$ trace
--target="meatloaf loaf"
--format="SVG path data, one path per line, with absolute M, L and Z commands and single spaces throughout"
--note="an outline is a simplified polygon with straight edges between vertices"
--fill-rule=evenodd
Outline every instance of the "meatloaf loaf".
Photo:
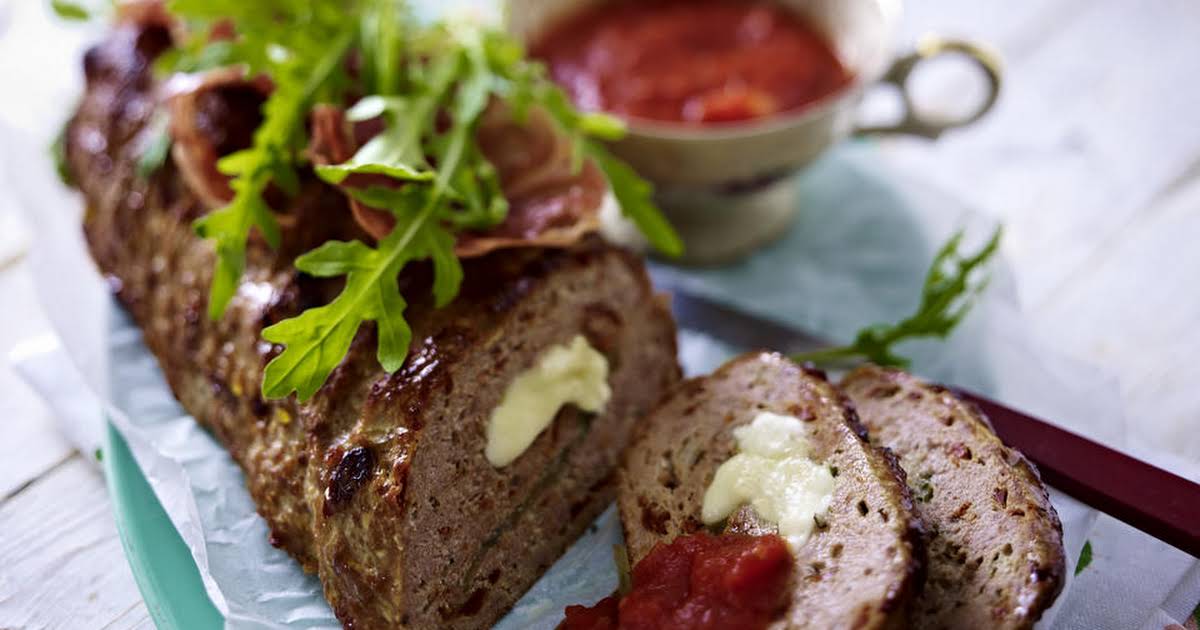
M 513 249 L 464 262 L 465 280 L 459 299 L 441 310 L 429 303 L 429 271 L 413 265 L 400 278 L 414 341 L 406 363 L 395 374 L 384 373 L 375 360 L 373 330 L 365 326 L 333 376 L 310 402 L 262 400 L 258 388 L 265 363 L 281 349 L 259 339 L 262 327 L 329 300 L 337 285 L 299 275 L 292 267 L 294 256 L 328 239 L 360 237 L 341 194 L 304 175 L 300 194 L 279 205 L 284 244 L 277 251 L 252 240 L 245 274 L 225 317 L 215 322 L 204 315 L 214 253 L 189 227 L 205 208 L 170 162 L 152 174 L 139 173 L 137 163 L 160 106 L 149 62 L 170 44 L 166 28 L 125 24 L 85 56 L 86 94 L 65 134 L 69 171 L 86 200 L 85 232 L 95 261 L 139 326 L 179 401 L 229 449 L 272 533 L 271 541 L 321 577 L 329 603 L 346 628 L 484 628 L 502 615 L 614 497 L 614 470 L 634 423 L 678 377 L 672 318 L 653 293 L 640 260 L 594 239 L 563 250 Z M 549 428 L 512 464 L 495 468 L 485 457 L 485 424 L 507 385 L 551 346 L 567 343 L 580 334 L 608 360 L 611 397 L 601 412 L 592 415 L 564 405 Z
M 728 363 L 711 375 L 682 382 L 651 412 L 629 448 L 619 476 L 618 502 L 631 560 L 637 563 L 658 543 L 703 530 L 702 503 L 720 465 L 735 455 L 735 429 L 748 425 L 762 412 L 794 417 L 801 422 L 812 461 L 830 468 L 833 478 L 832 495 L 825 512 L 814 516 L 815 529 L 798 548 L 794 547 L 796 581 L 788 611 L 772 628 L 905 628 L 909 603 L 921 585 L 923 554 L 921 531 L 902 472 L 889 452 L 871 445 L 856 417 L 837 390 L 819 372 L 802 367 L 775 353 L 750 353 Z M 775 528 L 745 506 L 722 524 L 710 524 L 729 532 L 762 533 Z

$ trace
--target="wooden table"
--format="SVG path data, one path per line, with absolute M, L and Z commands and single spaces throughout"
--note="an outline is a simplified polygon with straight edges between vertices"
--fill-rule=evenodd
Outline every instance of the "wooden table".
M 923 173 L 937 185 L 1002 219 L 1007 228 L 1004 252 L 1016 269 L 1025 307 L 1042 333 L 1060 350 L 1102 367 L 1120 380 L 1132 451 L 1160 462 L 1200 461 L 1200 360 L 1200 148 L 1200 5 L 1192 1 L 990 0 L 970 3 L 930 0 L 909 7 L 902 38 L 910 40 L 928 30 L 992 43 L 1006 59 L 1005 90 L 995 112 L 973 128 L 933 143 L 900 140 L 886 144 L 885 158 Z M 127 566 L 112 522 L 102 476 L 89 454 L 75 453 L 42 405 L 0 361 L 0 604 L 0 628 L 137 628 L 153 626 Z M 46 111 L 9 95 L 42 72 L 76 72 L 78 65 L 57 43 L 80 37 L 51 29 L 41 1 L 7 0 L 11 34 L 0 38 L 1 121 L 13 126 L 46 130 L 66 110 Z M 20 259 L 6 260 L 0 244 L 0 350 L 48 330 Z M 924 84 L 935 102 L 953 102 L 967 87 L 953 76 Z M 1096 564 L 1131 571 L 1150 570 L 1096 542 Z M 13 209 L 0 192 L 0 233 L 13 233 Z

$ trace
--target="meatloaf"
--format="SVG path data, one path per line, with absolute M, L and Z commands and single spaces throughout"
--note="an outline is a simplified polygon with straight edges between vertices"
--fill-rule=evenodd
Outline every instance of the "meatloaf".
M 734 429 L 749 424 L 762 411 L 800 419 L 813 461 L 829 466 L 835 482 L 827 512 L 815 516 L 816 528 L 800 548 L 794 548 L 796 581 L 790 607 L 773 628 L 905 628 L 909 603 L 921 584 L 923 555 L 921 530 L 902 473 L 891 454 L 868 443 L 864 430 L 837 390 L 819 372 L 802 367 L 775 353 L 750 353 L 728 363 L 711 375 L 682 382 L 651 412 L 631 444 L 619 476 L 618 502 L 631 560 L 637 563 L 658 543 L 705 529 L 700 508 L 719 466 L 736 452 Z M 774 527 L 745 507 L 717 528 L 759 534 Z
M 300 275 L 291 266 L 295 256 L 330 238 L 361 237 L 341 194 L 304 174 L 299 195 L 273 200 L 283 227 L 283 244 L 276 251 L 252 239 L 245 274 L 225 317 L 213 322 L 204 313 L 215 253 L 189 226 L 206 208 L 170 162 L 149 175 L 136 167 L 162 106 L 149 62 L 171 42 L 166 27 L 124 24 L 85 56 L 86 93 L 64 137 L 70 173 L 87 202 L 84 228 L 95 262 L 138 324 L 177 398 L 231 452 L 271 533 L 271 540 L 320 577 L 334 612 L 347 628 L 484 628 L 501 616 L 615 496 L 614 471 L 634 423 L 678 378 L 673 320 L 652 291 L 640 259 L 594 239 L 560 250 L 528 248 L 502 251 L 464 262 L 465 281 L 458 299 L 441 310 L 430 304 L 429 270 L 413 264 L 400 277 L 414 340 L 405 365 L 392 375 L 383 371 L 374 358 L 374 330 L 364 326 L 342 364 L 310 402 L 262 400 L 258 391 L 264 364 L 281 349 L 259 339 L 263 327 L 330 299 L 338 285 Z M 593 415 L 565 405 L 527 451 L 506 467 L 493 467 L 485 457 L 485 426 L 505 387 L 550 346 L 567 343 L 580 334 L 608 360 L 611 397 L 602 411 Z
M 840 385 L 853 402 L 874 441 L 896 452 L 908 476 L 919 512 L 930 534 L 928 578 L 925 590 L 914 607 L 914 626 L 931 630 L 970 628 L 1030 629 L 1063 587 L 1065 568 L 1061 524 L 1035 469 L 1022 455 L 1002 444 L 981 412 L 946 389 L 893 369 L 865 365 L 848 374 Z

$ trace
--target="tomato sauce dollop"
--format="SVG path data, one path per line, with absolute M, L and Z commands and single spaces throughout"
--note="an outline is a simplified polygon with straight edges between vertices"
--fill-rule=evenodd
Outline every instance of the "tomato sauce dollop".
M 532 47 L 533 55 L 547 63 L 551 76 L 581 109 L 663 122 L 706 123 L 741 121 L 799 109 L 847 86 L 852 78 L 823 36 L 799 15 L 773 2 L 732 0 L 627 0 L 597 4 L 554 25 Z
M 620 600 L 609 596 L 592 607 L 568 606 L 562 627 L 566 630 L 714 630 L 735 628 L 749 630 L 767 627 L 788 605 L 794 561 L 786 543 L 777 535 L 754 536 L 739 534 L 712 535 L 696 534 L 679 537 L 669 544 L 658 544 L 632 570 L 632 590 Z

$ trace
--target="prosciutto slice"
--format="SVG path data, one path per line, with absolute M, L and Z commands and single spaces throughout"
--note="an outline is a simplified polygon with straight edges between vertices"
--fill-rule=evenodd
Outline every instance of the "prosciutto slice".
M 569 139 L 557 131 L 551 118 L 541 109 L 532 109 L 525 121 L 518 121 L 502 103 L 492 100 L 483 116 L 476 136 L 484 155 L 497 169 L 504 194 L 509 203 L 509 211 L 504 222 L 486 231 L 460 233 L 456 245 L 456 254 L 461 257 L 476 257 L 498 249 L 527 246 L 567 247 L 600 227 L 599 210 L 607 185 L 598 168 L 588 159 L 578 166 L 574 164 Z M 377 122 L 349 123 L 340 107 L 320 106 L 312 113 L 310 155 L 315 164 L 335 164 L 348 160 L 358 148 L 380 130 Z M 355 220 L 364 231 L 379 240 L 393 228 L 394 219 L 387 211 L 370 207 L 351 199 L 351 209 Z M 342 183 L 351 186 L 396 185 L 395 181 L 380 175 L 353 175 Z
M 196 74 L 177 75 L 168 82 L 165 92 L 169 118 L 169 129 L 172 139 L 172 157 L 187 184 L 208 208 L 222 207 L 232 199 L 234 194 L 229 184 L 229 177 L 218 170 L 217 163 L 221 157 L 250 146 L 254 131 L 262 121 L 261 106 L 273 87 L 266 77 L 247 78 L 242 68 L 229 67 Z
M 580 165 L 574 164 L 570 140 L 557 130 L 552 119 L 542 109 L 532 108 L 524 124 L 518 122 L 502 103 L 494 100 L 484 114 L 477 135 L 483 153 L 498 170 L 503 191 L 511 206 L 504 222 L 485 233 L 467 233 L 459 236 L 456 249 L 459 256 L 477 256 L 496 249 L 531 245 L 561 247 L 569 246 L 600 227 L 599 211 L 608 184 L 594 162 L 585 159 Z

